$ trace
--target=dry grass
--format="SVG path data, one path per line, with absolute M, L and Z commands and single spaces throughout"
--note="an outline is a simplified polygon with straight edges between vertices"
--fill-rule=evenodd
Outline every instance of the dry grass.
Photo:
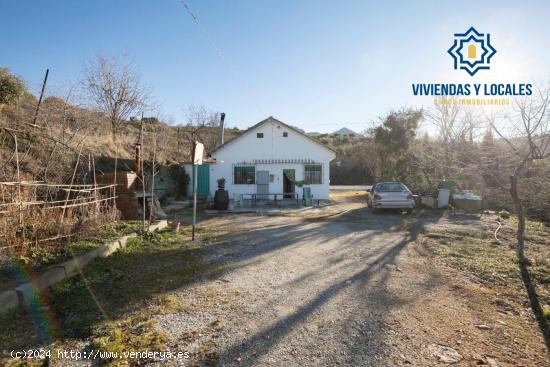
M 516 300 L 526 301 L 525 292 L 515 251 L 515 227 L 518 221 L 513 217 L 506 220 L 498 236 L 501 242 L 494 241 L 494 231 L 497 227 L 495 215 L 483 215 L 479 221 L 472 225 L 459 225 L 453 224 L 452 216 L 448 222 L 428 227 L 419 238 L 420 250 L 429 255 L 435 257 L 437 262 L 463 272 L 474 281 L 503 293 Z M 550 228 L 541 222 L 527 221 L 526 244 L 525 252 L 530 261 L 529 272 L 537 289 L 542 305 L 550 305 Z

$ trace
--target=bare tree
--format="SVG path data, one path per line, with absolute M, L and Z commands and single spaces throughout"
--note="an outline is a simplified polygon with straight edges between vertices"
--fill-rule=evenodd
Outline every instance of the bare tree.
M 451 174 L 450 168 L 452 157 L 452 144 L 460 133 L 461 129 L 460 125 L 462 112 L 460 106 L 455 99 L 452 98 L 444 99 L 445 103 L 438 104 L 431 110 L 426 110 L 424 113 L 428 121 L 434 125 L 438 130 L 442 143 L 444 152 L 443 159 L 443 178 L 448 178 Z
M 542 160 L 550 157 L 550 114 L 548 108 L 550 104 L 550 87 L 545 90 L 538 90 L 537 94 L 530 98 L 516 100 L 513 112 L 504 116 L 503 120 L 497 121 L 496 115 L 486 116 L 492 129 L 506 144 L 512 159 L 515 162 L 508 186 L 502 182 L 500 186 L 508 189 L 512 198 L 518 217 L 517 237 L 518 241 L 518 255 L 521 261 L 525 260 L 523 251 L 525 227 L 525 211 L 518 187 L 518 183 L 524 175 L 529 165 L 536 161 Z
M 201 105 L 202 106 L 188 106 L 185 111 L 187 116 L 188 122 L 184 129 L 184 135 L 191 149 L 191 158 L 193 154 L 194 141 L 199 141 L 203 143 L 207 152 L 211 152 L 219 143 L 218 133 L 217 129 L 219 125 L 219 119 L 220 115 L 219 112 L 212 111 Z
M 422 137 L 415 140 L 409 152 L 407 152 L 409 165 L 413 167 L 419 172 L 419 176 L 417 180 L 417 189 L 425 191 L 437 186 L 436 180 L 443 178 L 441 173 L 442 169 L 439 156 L 442 156 L 443 152 L 438 140 L 431 138 L 426 134 Z
M 448 146 L 462 130 L 461 123 L 461 109 L 459 104 L 453 99 L 445 99 L 449 103 L 436 104 L 433 109 L 424 111 L 424 113 L 428 121 L 434 125 L 438 130 L 444 145 Z
M 536 291 L 531 281 L 527 268 L 529 261 L 526 257 L 524 252 L 526 221 L 525 204 L 526 199 L 525 195 L 533 194 L 532 190 L 521 190 L 521 180 L 524 179 L 529 168 L 538 162 L 550 157 L 550 87 L 545 89 L 538 89 L 532 97 L 516 100 L 512 113 L 497 121 L 494 115 L 487 117 L 488 122 L 497 135 L 503 140 L 508 148 L 513 165 L 509 184 L 500 183 L 501 187 L 507 188 L 512 199 L 518 219 L 517 230 L 517 245 L 516 250 L 520 266 L 522 278 L 531 302 L 531 306 L 545 339 L 547 347 L 550 351 L 550 330 L 539 303 Z
M 120 125 L 123 121 L 128 119 L 131 115 L 144 108 L 149 99 L 149 92 L 141 82 L 139 73 L 135 69 L 132 63 L 129 62 L 125 59 L 107 58 L 99 53 L 95 59 L 87 64 L 84 70 L 82 83 L 85 91 L 92 103 L 94 108 L 103 113 L 107 116 L 111 124 L 112 135 L 114 140 Z

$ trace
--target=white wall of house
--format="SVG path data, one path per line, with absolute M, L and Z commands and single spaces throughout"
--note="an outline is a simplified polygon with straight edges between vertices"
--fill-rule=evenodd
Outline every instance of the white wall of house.
M 254 165 L 256 171 L 268 171 L 272 178 L 269 184 L 269 193 L 283 193 L 283 169 L 295 169 L 295 180 L 300 181 L 304 179 L 304 163 L 309 161 L 322 164 L 322 184 L 309 184 L 314 199 L 329 200 L 329 162 L 335 157 L 335 153 L 321 144 L 310 139 L 274 119 L 269 119 L 255 128 L 249 130 L 241 136 L 221 147 L 212 154 L 213 158 L 224 163 L 210 164 L 210 188 L 212 195 L 217 188 L 217 179 L 226 178 L 226 189 L 232 199 L 234 193 L 247 194 L 256 193 L 257 188 L 256 184 L 234 184 L 234 166 L 243 163 Z M 295 186 L 295 190 L 302 198 L 302 188 Z M 258 138 L 256 133 L 263 133 L 263 138 Z M 282 136 L 286 131 L 287 137 Z

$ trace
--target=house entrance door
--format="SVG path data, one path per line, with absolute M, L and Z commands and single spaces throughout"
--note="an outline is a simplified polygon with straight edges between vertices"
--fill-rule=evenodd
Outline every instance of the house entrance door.
M 286 194 L 294 194 L 295 192 L 295 186 L 293 181 L 291 180 L 295 180 L 295 170 L 293 169 L 283 169 L 283 188 L 284 198 L 292 198 L 295 196 Z
M 257 199 L 263 200 L 268 199 L 269 187 L 269 171 L 257 171 L 256 175 L 257 175 L 256 179 L 257 189 Z

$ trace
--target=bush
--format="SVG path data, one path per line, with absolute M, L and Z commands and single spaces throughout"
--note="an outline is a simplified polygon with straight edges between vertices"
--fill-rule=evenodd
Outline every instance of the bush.
M 6 68 L 0 68 L 0 104 L 13 104 L 26 90 L 25 84 L 22 79 L 10 73 L 10 71 Z

